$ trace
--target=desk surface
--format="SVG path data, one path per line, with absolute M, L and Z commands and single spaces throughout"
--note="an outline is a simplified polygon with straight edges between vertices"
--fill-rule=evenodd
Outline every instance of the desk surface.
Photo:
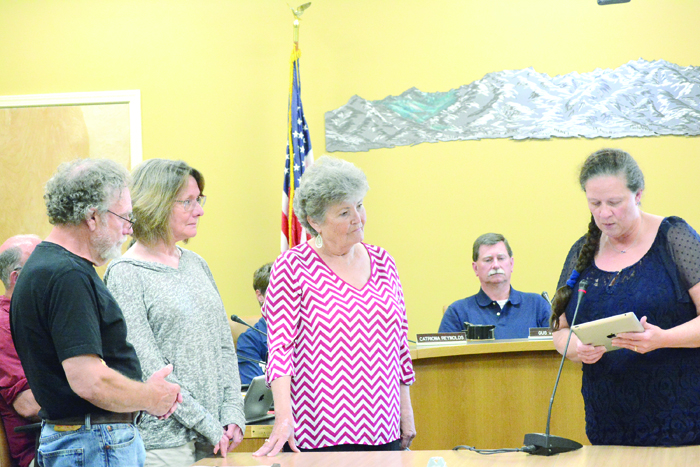
M 595 467 L 604 466 L 627 467 L 653 466 L 696 467 L 700 456 L 700 446 L 668 448 L 624 447 L 616 446 L 585 446 L 580 450 L 548 457 L 534 456 L 523 453 L 510 453 L 485 455 L 464 451 L 426 451 L 392 452 L 319 453 L 281 454 L 273 458 L 255 457 L 248 453 L 229 453 L 227 459 L 220 458 L 205 458 L 194 465 L 199 466 L 253 466 L 278 464 L 282 467 L 347 467 L 370 466 L 409 467 L 425 467 L 431 457 L 443 457 L 448 467 L 462 466 L 477 467 L 507 466 L 512 467 L 528 466 L 539 467 Z
M 518 339 L 504 339 L 502 340 L 472 341 L 466 344 L 460 345 L 426 346 L 411 346 L 411 356 L 413 360 L 450 356 L 465 355 L 493 354 L 513 352 L 542 351 L 555 350 L 552 339 L 540 340 Z

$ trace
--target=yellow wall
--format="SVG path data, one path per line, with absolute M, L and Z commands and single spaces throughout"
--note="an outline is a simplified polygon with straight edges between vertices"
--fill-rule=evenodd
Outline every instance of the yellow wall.
M 209 261 L 229 313 L 247 315 L 259 312 L 251 287 L 253 269 L 277 256 L 292 16 L 284 0 L 59 0 L 47 1 L 0 0 L 0 95 L 141 89 L 144 157 L 182 158 L 205 173 L 209 198 L 198 236 L 189 245 Z M 588 216 L 584 199 L 576 185 L 576 169 L 588 153 L 608 145 L 630 150 L 645 171 L 648 187 L 642 204 L 650 213 L 684 216 L 694 227 L 700 227 L 700 185 L 697 181 L 699 138 L 666 137 L 654 138 L 530 141 L 491 140 L 428 144 L 362 153 L 335 153 L 363 167 L 372 187 L 366 199 L 367 214 L 366 241 L 385 247 L 397 260 L 406 295 L 412 333 L 436 330 L 443 305 L 476 292 L 479 286 L 471 271 L 469 253 L 474 237 L 489 230 L 506 234 L 515 252 L 514 286 L 522 290 L 553 293 L 563 260 L 571 243 L 585 231 Z M 324 113 L 345 104 L 354 93 L 370 100 L 398 94 L 413 86 L 427 92 L 444 91 L 472 82 L 489 72 L 533 66 L 536 71 L 553 75 L 617 67 L 629 61 L 663 59 L 684 66 L 700 66 L 700 45 L 697 32 L 700 2 L 692 0 L 636 0 L 624 5 L 598 6 L 595 0 L 401 0 L 316 0 L 303 17 L 301 33 L 303 98 L 316 158 L 324 153 Z

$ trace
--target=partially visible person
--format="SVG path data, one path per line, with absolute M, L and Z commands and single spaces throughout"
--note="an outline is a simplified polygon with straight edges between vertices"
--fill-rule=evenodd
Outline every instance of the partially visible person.
M 580 305 L 575 325 L 628 312 L 634 312 L 644 327 L 644 333 L 619 333 L 611 343 L 621 349 L 606 353 L 604 346 L 585 345 L 573 334 L 566 356 L 573 361 L 583 362 L 582 394 L 585 406 L 587 436 L 593 445 L 670 446 L 700 444 L 700 317 L 700 235 L 679 217 L 662 217 L 644 212 L 640 205 L 644 187 L 644 175 L 629 153 L 616 149 L 604 149 L 591 154 L 580 169 L 579 182 L 585 194 L 591 217 L 587 233 L 573 245 L 564 264 L 553 304 L 554 344 L 563 353 L 577 302 L 575 292 L 584 278 L 588 283 L 587 291 Z
M 245 423 L 236 354 L 225 310 L 212 274 L 205 260 L 196 253 L 178 246 L 177 242 L 186 242 L 197 234 L 199 218 L 204 214 L 204 178 L 200 172 L 181 161 L 152 159 L 144 162 L 134 169 L 131 187 L 134 214 L 138 220 L 133 229 L 134 243 L 123 257 L 110 263 L 105 274 L 105 282 L 124 312 L 128 330 L 128 340 L 134 345 L 146 378 L 168 362 L 175 367 L 170 379 L 181 386 L 183 400 L 174 416 L 166 420 L 145 416 L 139 425 L 146 444 L 146 466 L 189 466 L 205 456 L 219 453 L 224 457 L 242 441 Z
M 16 282 L 24 265 L 34 249 L 41 241 L 40 237 L 33 235 L 17 235 L 6 240 L 0 247 L 0 277 L 5 287 L 5 295 L 0 296 L 0 411 L 12 460 L 21 467 L 27 467 L 35 457 L 35 434 L 27 432 L 15 433 L 14 428 L 39 421 L 38 413 L 40 408 L 36 401 L 28 384 L 13 342 L 10 327 L 10 303 Z
M 288 443 L 287 450 L 398 450 L 408 448 L 416 434 L 409 388 L 415 379 L 407 338 L 407 320 L 402 288 L 393 258 L 383 248 L 363 243 L 366 217 L 363 199 L 369 187 L 364 173 L 349 162 L 324 156 L 305 172 L 294 198 L 294 211 L 301 223 L 315 238 L 283 253 L 274 263 L 263 309 L 268 327 L 269 356 L 266 377 L 272 388 L 275 408 L 275 423 L 268 441 L 254 454 L 274 456 Z
M 104 159 L 85 159 L 62 164 L 46 185 L 44 197 L 52 229 L 46 240 L 38 245 L 25 264 L 15 286 L 11 303 L 11 327 L 15 345 L 32 392 L 41 409 L 39 413 L 43 420 L 37 462 L 43 467 L 71 465 L 110 466 L 142 466 L 146 452 L 135 422 L 142 410 L 166 419 L 176 410 L 181 397 L 178 385 L 165 381 L 173 366 L 162 367 L 145 383 L 141 382 L 141 368 L 134 348 L 127 340 L 126 324 L 120 308 L 94 269 L 120 255 L 122 244 L 131 230 L 131 200 L 128 187 L 129 173 L 117 163 Z
M 250 384 L 253 378 L 263 375 L 263 370 L 259 364 L 243 359 L 242 357 L 261 362 L 267 362 L 268 354 L 267 337 L 260 332 L 267 334 L 267 327 L 264 316 L 253 326 L 260 331 L 259 333 L 249 328 L 238 337 L 237 344 L 238 364 L 242 384 Z M 267 290 L 272 263 L 267 263 L 256 270 L 253 279 L 253 287 L 256 297 L 261 308 L 264 304 L 265 296 Z
M 465 330 L 465 322 L 477 325 L 495 325 L 494 338 L 502 339 L 528 338 L 529 328 L 548 327 L 551 310 L 548 301 L 538 294 L 517 291 L 511 285 L 511 277 L 513 270 L 514 260 L 511 248 L 504 236 L 496 233 L 486 233 L 477 238 L 473 244 L 472 257 L 472 267 L 480 283 L 480 289 L 477 294 L 457 301 L 450 305 L 444 314 L 438 332 L 459 332 Z

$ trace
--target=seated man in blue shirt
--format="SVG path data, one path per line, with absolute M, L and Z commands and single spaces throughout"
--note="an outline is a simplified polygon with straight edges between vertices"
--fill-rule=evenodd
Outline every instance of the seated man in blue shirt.
M 454 302 L 445 312 L 438 332 L 459 332 L 465 329 L 464 322 L 482 325 L 495 325 L 495 339 L 528 338 L 530 327 L 548 327 L 551 308 L 547 300 L 538 294 L 518 292 L 510 284 L 514 261 L 511 249 L 507 241 L 501 234 L 487 233 L 478 237 L 473 246 L 473 269 L 482 286 L 477 294 Z
M 267 361 L 268 350 L 266 337 L 258 332 L 249 329 L 238 337 L 237 344 L 237 348 L 239 372 L 241 380 L 241 384 L 250 384 L 253 378 L 263 374 L 263 370 L 259 364 L 240 358 L 242 357 L 263 362 Z M 269 281 L 269 277 L 272 263 L 267 263 L 254 272 L 253 286 L 260 308 L 263 305 Z M 264 318 L 262 318 L 253 326 L 263 333 L 267 333 L 267 326 Z

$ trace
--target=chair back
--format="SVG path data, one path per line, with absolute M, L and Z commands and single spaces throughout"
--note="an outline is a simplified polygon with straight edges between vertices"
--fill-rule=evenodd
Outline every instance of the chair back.
M 9 447 L 5 431 L 4 424 L 2 420 L 0 416 L 0 467 L 12 467 L 12 460 L 10 454 Z

